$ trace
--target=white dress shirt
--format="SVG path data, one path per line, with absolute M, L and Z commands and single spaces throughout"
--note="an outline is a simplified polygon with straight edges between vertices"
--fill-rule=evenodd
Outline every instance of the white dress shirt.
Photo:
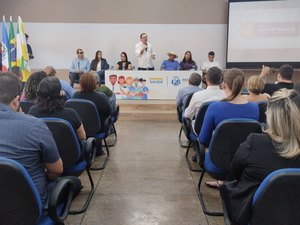
M 154 67 L 152 60 L 152 54 L 154 54 L 152 44 L 148 42 L 147 44 L 147 51 L 143 51 L 143 52 L 141 55 L 140 53 L 143 48 L 146 47 L 142 42 L 139 42 L 135 47 L 135 53 L 138 58 L 138 67 L 148 69 L 146 68 L 150 68 Z
M 218 101 L 224 99 L 226 96 L 224 91 L 219 88 L 219 86 L 208 86 L 207 89 L 200 91 L 194 93 L 192 97 L 188 107 L 185 110 L 184 116 L 187 118 L 193 119 L 193 118 L 200 107 L 203 103 L 213 101 Z
M 206 61 L 204 61 L 201 67 L 201 70 L 206 71 L 210 68 L 213 67 L 217 67 L 221 69 L 222 69 L 218 61 L 215 61 L 211 62 L 208 60 Z

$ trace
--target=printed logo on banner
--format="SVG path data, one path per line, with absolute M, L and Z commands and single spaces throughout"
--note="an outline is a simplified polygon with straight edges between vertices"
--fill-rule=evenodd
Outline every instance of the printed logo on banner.
M 174 86 L 179 86 L 181 83 L 181 81 L 179 77 L 178 76 L 174 76 L 171 81 L 171 84 Z
M 163 84 L 163 78 L 150 78 L 149 81 L 150 79 L 150 84 Z

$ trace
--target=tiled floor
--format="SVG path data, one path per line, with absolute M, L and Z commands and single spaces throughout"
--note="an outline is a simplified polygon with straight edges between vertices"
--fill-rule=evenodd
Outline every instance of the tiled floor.
M 116 125 L 118 132 L 118 140 L 116 145 L 111 148 L 111 157 L 104 171 L 93 171 L 92 175 L 94 179 L 96 187 L 96 192 L 86 213 L 78 215 L 69 215 L 65 225 L 99 225 L 200 225 L 220 225 L 224 224 L 223 217 L 215 217 L 205 216 L 202 211 L 197 196 L 195 186 L 199 178 L 199 174 L 190 172 L 187 167 L 184 157 L 185 149 L 180 147 L 177 139 L 179 128 L 178 122 L 158 122 L 136 121 L 119 121 Z M 216 190 L 204 189 L 206 199 L 210 209 L 220 209 L 220 199 Z M 87 178 L 84 173 L 81 177 L 83 185 L 87 186 L 74 202 L 73 208 L 77 208 L 81 206 L 85 199 L 89 186 Z

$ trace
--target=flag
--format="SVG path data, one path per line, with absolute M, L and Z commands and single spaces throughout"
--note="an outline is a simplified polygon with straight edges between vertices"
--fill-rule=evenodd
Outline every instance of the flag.
M 21 18 L 19 15 L 18 20 L 17 33 L 16 37 L 17 49 L 17 66 L 19 66 L 23 76 L 23 80 L 25 83 L 30 75 L 30 70 L 29 59 L 28 55 L 27 46 L 24 29 L 23 23 Z
M 14 30 L 12 19 L 12 17 L 10 17 L 10 26 L 9 35 L 10 51 L 10 68 L 11 68 L 17 65 L 16 60 L 16 40 Z
M 2 47 L 1 51 L 2 55 L 2 71 L 8 71 L 9 69 L 9 41 L 6 26 L 5 18 L 3 15 L 2 30 Z

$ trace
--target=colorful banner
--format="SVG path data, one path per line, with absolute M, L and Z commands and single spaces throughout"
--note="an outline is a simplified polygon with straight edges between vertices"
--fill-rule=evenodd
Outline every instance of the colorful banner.
M 3 15 L 2 30 L 2 45 L 1 49 L 2 57 L 2 71 L 8 71 L 9 69 L 9 41 L 6 26 L 5 18 Z
M 159 99 L 176 99 L 177 93 L 180 88 L 188 86 L 189 76 L 194 72 L 198 72 L 201 76 L 202 72 L 200 71 L 138 71 L 106 70 L 105 73 L 105 85 L 109 87 L 116 95 L 117 99 L 131 99 L 136 100 Z
M 10 17 L 10 25 L 9 36 L 10 52 L 10 68 L 11 68 L 17 65 L 16 60 L 16 41 L 14 29 L 12 19 L 12 17 Z

